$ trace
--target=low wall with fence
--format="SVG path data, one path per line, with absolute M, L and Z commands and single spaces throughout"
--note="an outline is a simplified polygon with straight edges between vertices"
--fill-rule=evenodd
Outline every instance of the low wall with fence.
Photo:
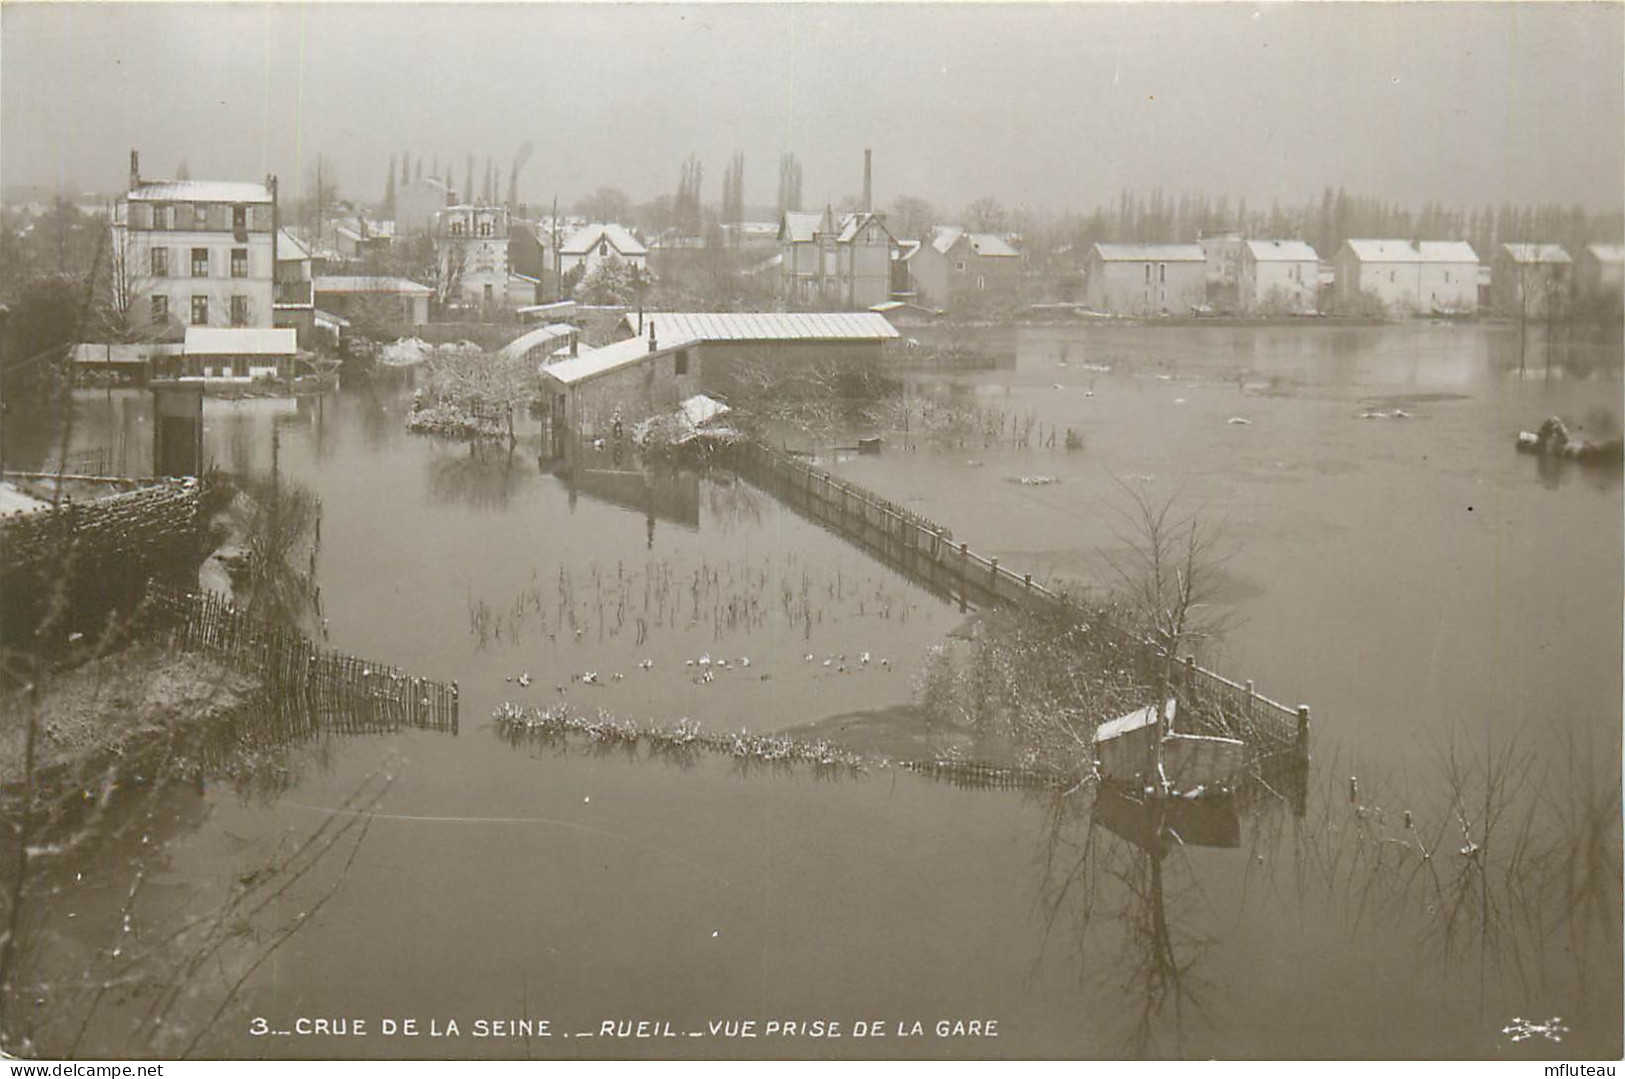
M 964 610 L 971 603 L 1018 606 L 1053 617 L 1101 625 L 1098 616 L 1024 574 L 1000 565 L 999 559 L 978 554 L 944 527 L 861 486 L 840 479 L 821 468 L 755 441 L 739 445 L 735 461 L 747 478 L 773 489 L 796 509 L 861 546 L 937 594 L 957 599 Z M 1177 662 L 1176 688 L 1190 699 L 1212 705 L 1234 722 L 1235 728 L 1267 744 L 1269 751 L 1288 750 L 1307 757 L 1311 710 L 1307 705 L 1289 706 L 1258 693 L 1252 681 L 1237 682 L 1205 668 L 1186 655 Z M 1167 659 L 1158 645 L 1121 627 L 1107 624 L 1104 628 L 1159 660 Z
M 343 733 L 362 733 L 406 727 L 458 732 L 460 690 L 456 682 L 441 682 L 409 674 L 397 668 L 322 648 L 301 633 L 260 620 L 215 593 L 182 592 L 160 587 L 150 588 L 143 609 L 147 629 L 168 636 L 180 650 L 211 652 L 260 677 L 274 698 L 295 698 L 310 705 L 328 729 Z
M 97 632 L 111 610 L 131 610 L 148 578 L 162 579 L 194 569 L 199 554 L 197 532 L 203 485 L 195 479 L 130 481 L 124 478 L 6 473 L 25 484 L 65 482 L 79 489 L 107 489 L 114 493 L 88 498 L 62 498 L 59 504 L 0 517 L 0 632 L 9 644 L 31 638 L 58 586 L 65 589 L 70 620 L 57 628 L 64 639 L 70 632 Z

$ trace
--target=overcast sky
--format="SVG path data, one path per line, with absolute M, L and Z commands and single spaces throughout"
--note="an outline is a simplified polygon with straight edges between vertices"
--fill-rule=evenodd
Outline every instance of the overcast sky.
M 911 193 L 953 210 L 984 193 L 1029 209 L 1091 209 L 1126 186 L 1298 201 L 1331 184 L 1413 205 L 1551 201 L 1618 208 L 1625 177 L 1625 5 L 1603 4 L 837 5 L 773 3 L 738 6 L 7 4 L 0 11 L 0 182 L 122 189 L 129 147 L 140 148 L 144 175 L 169 177 L 184 158 L 194 178 L 251 179 L 276 171 L 290 190 L 318 151 L 335 161 L 343 195 L 380 198 L 391 153 L 453 160 L 460 187 L 465 152 L 496 156 L 505 189 L 509 159 L 527 139 L 538 151 L 520 178 L 523 199 L 568 201 L 606 183 L 641 200 L 675 189 L 682 156 L 695 152 L 705 165 L 704 200 L 715 202 L 729 154 L 745 152 L 747 202 L 773 205 L 778 154 L 790 149 L 803 160 L 808 205 L 860 191 L 863 148 L 874 148 L 877 204 Z

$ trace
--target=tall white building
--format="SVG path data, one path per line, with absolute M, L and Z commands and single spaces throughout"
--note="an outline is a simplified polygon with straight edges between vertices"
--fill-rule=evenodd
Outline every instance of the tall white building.
M 433 232 L 436 257 L 443 280 L 451 292 L 464 301 L 490 306 L 506 304 L 508 300 L 509 274 L 508 250 L 509 214 L 504 207 L 485 205 L 458 205 L 447 207 L 435 214 Z
M 1290 240 L 1244 240 L 1236 282 L 1239 309 L 1249 314 L 1285 315 L 1315 313 L 1319 280 L 1319 264 L 1317 252 L 1307 242 Z
M 115 201 L 111 226 L 115 287 L 125 294 L 134 323 L 146 322 L 154 336 L 180 336 L 182 326 L 272 327 L 274 314 L 275 240 L 277 219 L 275 178 L 252 182 L 142 180 L 137 152 L 131 151 L 129 190 Z

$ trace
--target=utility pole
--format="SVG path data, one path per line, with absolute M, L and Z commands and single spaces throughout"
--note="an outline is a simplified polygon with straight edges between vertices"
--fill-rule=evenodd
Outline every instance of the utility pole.
M 555 301 L 562 300 L 561 256 L 559 250 L 558 199 L 555 192 L 552 203 L 552 209 L 550 221 L 551 244 L 555 284 L 554 295 Z

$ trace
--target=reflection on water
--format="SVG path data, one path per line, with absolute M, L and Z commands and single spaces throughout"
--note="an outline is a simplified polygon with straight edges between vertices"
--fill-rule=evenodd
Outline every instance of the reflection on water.
M 210 827 L 210 791 L 229 790 L 241 805 L 267 812 L 292 788 L 332 769 L 331 716 L 307 702 L 254 696 L 240 708 L 204 723 L 148 732 L 104 759 L 87 760 L 41 784 L 33 809 L 34 849 L 19 884 L 16 942 L 0 979 L 0 1026 L 8 1052 L 49 1057 L 189 1056 L 215 1030 L 224 1016 L 241 1008 L 241 988 L 287 943 L 307 928 L 341 887 L 366 836 L 370 816 L 391 785 L 387 769 L 371 773 L 339 804 L 342 811 L 312 830 L 250 837 L 230 835 L 208 875 L 177 875 L 175 858 Z
M 1490 327 L 1351 327 L 1014 330 L 1015 366 L 961 380 L 1006 413 L 1085 432 L 1083 452 L 910 453 L 843 459 L 835 466 L 1034 574 L 1090 575 L 1112 476 L 1148 475 L 1223 509 L 1238 531 L 1239 627 L 1223 667 L 1283 699 L 1315 705 L 1315 761 L 1306 798 L 1265 794 L 1224 816 L 1154 815 L 1078 792 L 969 791 L 890 769 L 825 784 L 807 768 L 739 768 L 726 758 L 673 755 L 670 767 L 587 742 L 528 745 L 411 732 L 311 742 L 325 751 L 248 769 L 242 791 L 215 784 L 168 809 L 187 842 L 164 844 L 136 893 L 154 923 L 222 909 L 230 879 L 272 862 L 288 836 L 338 835 L 387 751 L 406 760 L 358 848 L 359 822 L 269 915 L 281 926 L 344 881 L 269 962 L 247 970 L 280 933 L 269 928 L 213 988 L 242 988 L 197 1048 L 201 1054 L 300 1056 L 517 1056 L 517 1043 L 339 1038 L 253 1040 L 251 1014 L 504 1015 L 523 1009 L 577 1031 L 613 1016 L 668 1018 L 685 1030 L 721 1015 L 908 1019 L 997 1014 L 1000 1040 L 648 1045 L 558 1040 L 527 1047 L 538 1055 L 1218 1056 L 1223 1057 L 1618 1055 L 1620 1008 L 1618 762 L 1620 489 L 1617 474 L 1544 472 L 1512 451 L 1514 431 L 1618 396 L 1603 378 L 1509 378 L 1506 334 Z M 753 489 L 722 476 L 670 476 L 610 462 L 603 477 L 550 475 L 523 439 L 515 453 L 404 437 L 402 396 L 367 387 L 277 410 L 254 402 L 206 404 L 209 454 L 248 473 L 270 469 L 275 420 L 279 472 L 321 500 L 321 556 L 314 570 L 334 646 L 460 682 L 465 715 L 488 716 L 499 700 L 759 732 L 908 702 L 928 649 L 953 627 L 958 613 Z M 133 879 L 112 847 L 85 856 L 104 928 L 117 929 Z M 44 459 L 49 424 L 7 424 L 7 465 Z M 1515 1016 L 1563 1016 L 1566 1041 L 1510 1040 L 1503 1030 Z M 117 1011 L 83 1046 L 129 1050 L 129 1028 Z M 50 931 L 70 940 L 89 906 L 56 904 Z M 85 399 L 76 438 L 96 445 L 98 397 Z M 110 415 L 141 429 L 141 397 Z M 61 953 L 82 966 L 103 932 Z M 1046 487 L 1004 482 L 1036 473 L 1062 480 Z M 1361 419 L 1379 404 L 1408 418 Z

